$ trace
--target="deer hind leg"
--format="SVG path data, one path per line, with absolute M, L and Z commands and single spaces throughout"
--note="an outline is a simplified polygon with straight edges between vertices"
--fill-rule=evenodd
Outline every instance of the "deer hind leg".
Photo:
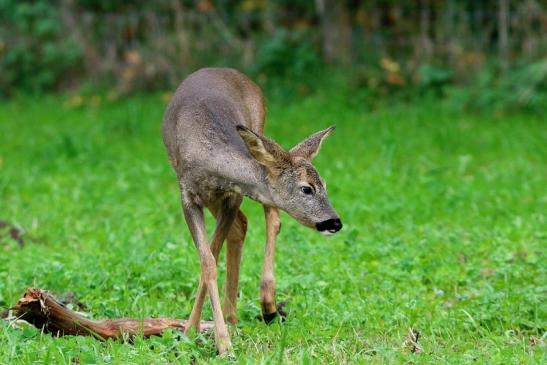
M 265 217 L 266 221 L 266 228 L 267 234 L 266 241 L 264 262 L 261 285 L 260 292 L 260 299 L 263 319 L 267 324 L 273 321 L 277 315 L 277 309 L 275 299 L 275 285 L 274 266 L 275 242 L 280 229 L 280 225 L 279 210 L 276 208 L 264 206 Z
M 247 217 L 239 210 L 230 230 L 227 237 L 227 275 L 225 291 L 224 306 L 224 311 L 225 319 L 232 324 L 237 324 L 237 303 L 238 287 L 241 257 L 242 253 L 242 249 L 247 229 Z
M 232 223 L 242 199 L 227 199 L 223 200 L 219 207 L 216 229 L 213 237 L 211 247 L 208 247 L 203 212 L 203 208 L 192 203 L 183 202 L 183 207 L 184 215 L 194 241 L 199 252 L 201 268 L 200 282 L 198 295 L 188 323 L 187 330 L 193 326 L 198 329 L 205 295 L 203 291 L 208 290 L 211 301 L 215 330 L 215 340 L 217 348 L 220 354 L 230 351 L 231 345 L 228 332 L 221 309 L 218 290 L 216 264 L 219 251 Z
M 241 199 L 234 198 L 234 199 L 219 204 L 211 205 L 208 208 L 217 221 L 216 227 L 211 242 L 211 251 L 215 259 L 215 264 L 218 264 L 218 257 L 222 247 L 223 243 L 227 236 L 229 241 L 229 233 L 232 229 L 228 223 L 232 221 L 232 227 L 237 223 L 237 213 L 233 214 L 238 208 L 241 203 Z M 197 296 L 188 323 L 187 330 L 193 326 L 198 330 L 201 317 L 202 310 L 207 293 L 207 288 L 204 282 L 200 279 Z

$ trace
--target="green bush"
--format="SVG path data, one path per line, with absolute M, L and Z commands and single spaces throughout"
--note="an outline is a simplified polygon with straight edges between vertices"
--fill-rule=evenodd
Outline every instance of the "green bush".
M 439 95 L 444 95 L 444 90 L 453 80 L 453 71 L 449 69 L 437 67 L 432 65 L 424 64 L 418 68 L 418 84 L 423 91 L 436 93 L 434 94 Z
M 508 69 L 503 72 L 492 67 L 486 67 L 479 75 L 476 82 L 463 88 L 454 89 L 451 94 L 454 100 L 470 109 L 494 109 L 502 111 L 522 110 L 533 111 L 540 111 L 544 109 L 547 104 L 547 59 L 542 60 Z
M 269 86 L 273 83 L 280 84 L 283 80 L 288 81 L 292 84 L 299 84 L 301 88 L 307 88 L 312 83 L 321 67 L 322 63 L 320 56 L 314 47 L 306 32 L 290 32 L 284 29 L 277 32 L 274 36 L 267 39 L 262 42 L 259 42 L 260 46 L 257 52 L 256 60 L 250 71 L 252 75 L 256 76 Z
M 77 42 L 69 35 L 63 34 L 57 1 L 34 1 L 0 0 L 0 21 L 3 25 L 0 29 L 0 88 L 0 94 L 8 95 L 17 90 L 36 92 L 56 88 L 62 76 L 66 79 L 67 74 L 77 71 L 81 58 L 81 51 Z

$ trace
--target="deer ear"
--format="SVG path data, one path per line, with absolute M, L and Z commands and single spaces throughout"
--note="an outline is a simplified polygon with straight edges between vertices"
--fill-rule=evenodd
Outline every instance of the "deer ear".
M 294 147 L 289 151 L 292 156 L 297 157 L 301 157 L 309 161 L 313 160 L 319 151 L 322 143 L 326 137 L 328 137 L 334 130 L 336 126 L 334 125 L 330 127 L 321 131 L 315 133 L 304 140 Z
M 280 146 L 275 142 L 263 136 L 257 134 L 245 126 L 239 125 L 236 128 L 247 147 L 251 155 L 261 164 L 265 166 L 272 175 L 277 176 L 280 172 L 290 161 L 290 155 Z

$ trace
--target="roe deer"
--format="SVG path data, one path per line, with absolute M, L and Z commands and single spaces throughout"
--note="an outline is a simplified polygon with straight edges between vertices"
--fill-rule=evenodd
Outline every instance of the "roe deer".
M 275 240 L 280 228 L 279 209 L 283 210 L 304 225 L 326 234 L 335 233 L 342 228 L 341 220 L 327 199 L 325 184 L 311 163 L 325 138 L 334 130 L 334 126 L 314 134 L 287 152 L 275 142 L 263 136 L 265 111 L 264 98 L 258 86 L 243 74 L 233 69 L 217 68 L 206 68 L 191 74 L 179 86 L 165 112 L 163 124 L 163 137 L 171 163 L 178 177 L 184 216 L 200 257 L 201 273 L 197 296 L 186 328 L 199 328 L 202 308 L 208 291 L 212 304 L 216 345 L 220 355 L 232 349 L 225 320 L 236 324 L 236 305 L 241 254 L 247 226 L 247 219 L 239 209 L 244 195 L 264 205 L 267 233 L 260 299 L 263 317 L 266 322 L 273 320 L 277 313 L 275 300 L 274 259 Z M 221 308 L 217 283 L 216 261 L 225 238 L 227 242 L 227 276 L 223 311 Z M 209 247 L 204 222 L 203 207 L 208 208 L 216 219 L 216 227 Z

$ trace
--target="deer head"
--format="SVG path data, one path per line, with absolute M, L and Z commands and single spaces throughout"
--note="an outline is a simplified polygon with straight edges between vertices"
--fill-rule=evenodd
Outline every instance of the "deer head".
M 324 234 L 334 234 L 342 228 L 342 224 L 336 212 L 328 200 L 325 183 L 311 162 L 318 153 L 322 143 L 334 130 L 335 125 L 310 136 L 288 151 L 284 149 L 274 141 L 258 134 L 243 126 L 239 125 L 237 129 L 253 158 L 257 160 L 266 171 L 269 191 L 275 205 L 286 212 L 304 225 L 317 230 Z

